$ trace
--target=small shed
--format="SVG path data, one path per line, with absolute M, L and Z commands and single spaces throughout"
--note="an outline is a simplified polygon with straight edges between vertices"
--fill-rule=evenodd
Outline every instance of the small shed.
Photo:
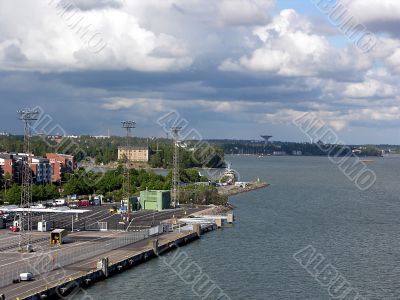
M 54 229 L 50 234 L 50 244 L 53 245 L 61 245 L 63 242 L 64 237 L 68 234 L 67 230 L 63 229 Z
M 140 203 L 141 209 L 146 210 L 155 210 L 159 211 L 170 208 L 171 204 L 171 192 L 168 190 L 148 190 L 144 191 L 140 191 Z

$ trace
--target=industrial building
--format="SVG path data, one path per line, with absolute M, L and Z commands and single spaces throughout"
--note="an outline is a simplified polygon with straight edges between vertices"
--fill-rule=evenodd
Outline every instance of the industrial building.
M 171 206 L 171 192 L 168 190 L 147 190 L 145 191 L 141 191 L 140 194 L 140 203 L 141 209 L 146 210 L 155 210 L 160 211 L 165 209 L 169 209 Z
M 119 147 L 118 150 L 118 160 L 125 160 L 127 157 L 129 161 L 134 162 L 148 162 L 149 160 L 149 148 L 146 146 L 132 146 L 126 147 Z

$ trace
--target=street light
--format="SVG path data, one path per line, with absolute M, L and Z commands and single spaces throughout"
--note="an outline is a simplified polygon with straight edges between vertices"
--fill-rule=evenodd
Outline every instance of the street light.
M 4 201 L 6 200 L 7 188 L 7 181 L 11 181 L 11 179 L 4 178 L 5 184 L 5 188 Z

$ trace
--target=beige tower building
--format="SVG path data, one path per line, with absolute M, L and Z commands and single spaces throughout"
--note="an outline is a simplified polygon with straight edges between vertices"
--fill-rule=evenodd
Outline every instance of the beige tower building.
M 149 160 L 149 148 L 145 146 L 132 146 L 128 147 L 124 146 L 125 147 L 119 147 L 118 150 L 118 160 L 124 160 L 126 156 L 130 161 L 135 162 L 148 162 Z

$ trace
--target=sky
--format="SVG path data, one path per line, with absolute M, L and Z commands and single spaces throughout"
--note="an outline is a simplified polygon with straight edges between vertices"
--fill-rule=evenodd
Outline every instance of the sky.
M 159 122 L 171 116 L 189 129 L 196 130 L 198 138 L 259 139 L 260 135 L 272 135 L 275 141 L 309 141 L 307 137 L 295 124 L 294 120 L 307 113 L 311 113 L 333 130 L 342 141 L 349 144 L 400 144 L 400 99 L 399 95 L 400 55 L 400 0 L 145 0 L 7 0 L 0 3 L 0 132 L 22 133 L 22 125 L 16 114 L 17 109 L 35 107 L 50 120 L 48 126 L 43 126 L 42 133 L 57 134 L 123 135 L 120 120 L 134 120 L 137 124 L 133 135 L 165 137 L 167 129 Z

